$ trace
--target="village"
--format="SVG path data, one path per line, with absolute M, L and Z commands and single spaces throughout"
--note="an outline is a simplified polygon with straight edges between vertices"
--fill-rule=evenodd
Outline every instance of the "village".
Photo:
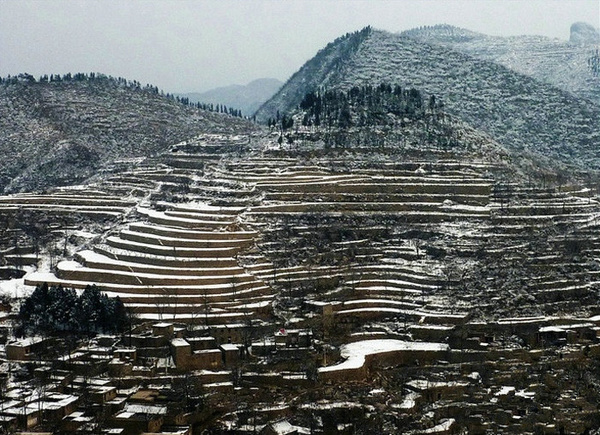
M 133 434 L 143 433 L 190 434 L 207 425 L 218 414 L 221 419 L 221 431 L 240 433 L 351 433 L 365 409 L 384 406 L 401 422 L 428 406 L 434 410 L 431 419 L 438 422 L 434 433 L 453 433 L 456 421 L 473 433 L 484 433 L 490 426 L 484 423 L 485 412 L 500 428 L 526 428 L 528 419 L 537 421 L 528 430 L 542 430 L 546 433 L 581 432 L 592 422 L 598 421 L 598 410 L 574 389 L 563 392 L 562 385 L 589 382 L 579 370 L 600 357 L 599 330 L 600 321 L 598 317 L 565 324 L 565 319 L 550 318 L 508 319 L 495 324 L 461 323 L 445 328 L 421 327 L 418 338 L 440 341 L 406 341 L 376 333 L 349 337 L 354 341 L 342 346 L 341 357 L 318 355 L 310 329 L 279 330 L 246 347 L 244 343 L 244 325 L 226 325 L 227 332 L 218 331 L 219 341 L 204 328 L 194 330 L 167 322 L 156 323 L 123 337 L 98 336 L 63 354 L 65 343 L 54 337 L 36 337 L 6 342 L 0 413 L 5 433 L 22 433 L 43 428 L 49 433 L 88 433 Z M 354 389 L 369 389 L 363 406 L 352 414 L 354 395 L 350 392 L 334 401 L 317 401 L 314 407 L 304 407 L 292 398 L 295 393 L 330 388 L 334 385 L 352 385 Z M 325 357 L 341 363 L 308 369 L 297 360 L 326 363 Z M 497 340 L 509 335 L 520 343 L 502 343 Z M 331 413 L 336 406 L 348 411 L 339 415 Z M 395 376 L 403 380 L 402 388 L 397 388 Z M 550 397 L 555 406 L 543 406 Z

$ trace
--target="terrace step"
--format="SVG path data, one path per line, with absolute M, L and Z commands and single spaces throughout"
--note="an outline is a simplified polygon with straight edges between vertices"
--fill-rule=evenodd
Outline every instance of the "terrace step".
M 106 242 L 109 246 L 126 250 L 132 252 L 136 252 L 155 255 L 194 258 L 221 258 L 234 257 L 241 248 L 237 246 L 233 247 L 219 247 L 193 248 L 174 246 L 162 246 L 154 244 L 144 243 L 132 241 L 113 236 L 106 237 Z
M 162 212 L 144 208 L 138 207 L 137 211 L 140 214 L 147 217 L 150 222 L 160 225 L 172 226 L 176 228 L 185 228 L 209 230 L 213 230 L 223 228 L 232 222 L 226 222 L 210 220 L 202 220 L 171 215 L 166 212 Z
M 254 277 L 245 273 L 237 275 L 198 276 L 184 275 L 167 275 L 100 269 L 96 269 L 83 266 L 74 261 L 63 261 L 58 264 L 57 269 L 57 277 L 67 280 L 87 281 L 99 284 L 108 283 L 123 284 L 145 286 L 218 286 L 224 288 L 241 290 L 251 287 L 256 281 Z
M 399 301 L 390 299 L 376 298 L 371 298 L 369 299 L 356 299 L 344 301 L 341 305 L 337 307 L 338 311 L 342 310 L 363 308 L 384 307 L 388 307 L 411 310 L 423 308 L 423 306 L 413 302 Z
M 72 206 L 89 207 L 100 206 L 106 209 L 121 209 L 135 206 L 136 202 L 112 196 L 90 193 L 90 195 L 33 195 L 21 194 L 13 196 L 0 196 L 0 204 L 8 204 L 26 206 Z
M 167 267 L 119 260 L 88 250 L 76 252 L 74 259 L 88 268 L 103 269 L 110 271 L 127 271 L 133 273 L 143 273 L 159 275 L 170 275 L 207 276 L 240 275 L 244 273 L 244 269 L 239 266 L 229 267 L 196 268 L 184 267 Z
M 209 215 L 216 219 L 223 219 L 225 220 L 234 218 L 245 209 L 242 207 L 224 207 L 212 206 L 201 203 L 197 203 L 195 204 L 167 204 L 171 210 L 179 212 L 185 212 L 194 214 L 196 213 L 204 215 Z M 160 202 L 158 205 L 162 205 Z
M 155 294 L 145 295 L 141 294 L 139 295 L 106 291 L 106 295 L 114 297 L 119 296 L 126 305 L 135 303 L 151 305 L 172 304 L 187 304 L 194 305 L 197 311 L 206 307 L 219 308 L 224 308 L 236 306 L 244 304 L 256 303 L 260 301 L 271 301 L 275 296 L 268 292 L 266 287 L 262 286 L 251 290 L 234 293 L 201 294 L 203 295 L 185 295 L 179 294 L 175 295 Z
M 99 244 L 94 246 L 94 251 L 98 253 L 117 260 L 158 266 L 188 268 L 205 268 L 228 267 L 233 267 L 237 266 L 237 261 L 232 257 L 225 257 L 219 258 L 209 257 L 205 258 L 193 257 L 180 257 L 172 255 L 159 255 L 140 252 L 134 252 L 108 245 Z
M 249 310 L 245 312 L 210 313 L 207 315 L 200 315 L 189 313 L 171 313 L 167 314 L 149 311 L 150 312 L 137 312 L 134 310 L 136 313 L 136 317 L 142 320 L 150 320 L 154 321 L 159 320 L 167 320 L 190 323 L 204 323 L 208 325 L 221 325 L 230 322 L 235 322 L 239 323 L 253 317 L 254 312 Z
M 489 195 L 463 194 L 432 194 L 410 193 L 368 193 L 358 194 L 338 192 L 334 193 L 316 192 L 312 193 L 302 192 L 268 192 L 264 194 L 264 201 L 272 201 L 297 202 L 303 201 L 312 202 L 322 201 L 337 202 L 379 202 L 402 203 L 408 202 L 413 204 L 420 203 L 441 203 L 447 199 L 460 204 L 486 206 L 490 201 Z
M 122 297 L 126 295 L 146 295 L 149 299 L 157 295 L 162 296 L 177 297 L 187 295 L 192 295 L 204 297 L 211 297 L 222 300 L 233 299 L 238 296 L 253 294 L 265 295 L 270 293 L 270 288 L 266 286 L 260 281 L 253 282 L 244 289 L 237 289 L 233 291 L 230 285 L 215 284 L 213 285 L 179 285 L 175 286 L 155 285 L 136 285 L 120 284 L 112 282 L 98 283 L 87 280 L 62 279 L 50 273 L 40 273 L 36 272 L 29 275 L 25 278 L 25 284 L 33 286 L 39 285 L 45 283 L 49 285 L 60 285 L 65 288 L 71 288 L 83 290 L 88 286 L 96 283 L 101 290 L 114 296 L 118 295 Z
M 491 192 L 491 185 L 487 183 L 481 183 L 477 184 L 473 183 L 452 183 L 447 181 L 444 183 L 420 183 L 416 182 L 410 183 L 349 183 L 325 182 L 303 183 L 298 184 L 292 183 L 258 184 L 255 188 L 266 191 L 275 191 L 313 193 L 317 192 L 322 193 L 338 193 L 342 192 L 347 193 L 361 194 L 366 193 L 389 193 L 396 194 L 401 193 L 406 194 L 410 193 L 427 194 L 443 194 L 448 195 L 457 194 L 468 195 L 472 194 L 483 195 L 489 195 Z
M 289 203 L 268 205 L 253 207 L 249 210 L 248 214 L 265 213 L 312 213 L 333 212 L 340 213 L 349 211 L 360 212 L 384 212 L 388 213 L 395 212 L 443 212 L 464 214 L 468 215 L 489 216 L 490 211 L 488 207 L 465 206 L 459 204 L 451 205 L 446 205 L 442 203 L 412 202 L 364 202 L 317 202 Z
M 154 245 L 162 247 L 191 248 L 201 249 L 216 248 L 238 248 L 245 247 L 252 243 L 252 239 L 214 239 L 210 238 L 208 233 L 206 239 L 194 238 L 190 239 L 181 237 L 160 236 L 147 233 L 141 233 L 130 229 L 128 230 L 122 230 L 119 235 L 120 239 L 150 245 Z

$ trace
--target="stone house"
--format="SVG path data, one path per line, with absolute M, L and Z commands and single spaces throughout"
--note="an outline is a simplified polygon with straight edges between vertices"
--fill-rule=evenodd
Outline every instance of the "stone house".
M 7 343 L 5 348 L 7 357 L 10 360 L 29 360 L 33 354 L 45 348 L 49 344 L 47 339 L 37 336 L 35 337 L 29 337 Z

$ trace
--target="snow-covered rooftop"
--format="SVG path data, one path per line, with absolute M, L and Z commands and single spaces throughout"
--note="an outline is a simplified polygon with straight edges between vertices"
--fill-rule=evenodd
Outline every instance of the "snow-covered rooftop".
M 341 356 L 347 359 L 343 362 L 334 366 L 322 367 L 318 369 L 321 373 L 360 368 L 364 365 L 366 356 L 374 354 L 390 352 L 411 351 L 418 351 L 441 352 L 449 349 L 448 344 L 428 342 L 411 342 L 392 339 L 377 339 L 360 341 L 343 345 L 341 349 Z

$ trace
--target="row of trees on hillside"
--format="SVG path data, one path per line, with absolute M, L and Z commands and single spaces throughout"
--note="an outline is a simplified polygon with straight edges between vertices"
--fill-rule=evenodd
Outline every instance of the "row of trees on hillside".
M 276 117 L 268 120 L 269 127 L 280 131 L 279 143 L 282 144 L 284 136 L 289 144 L 293 144 L 299 135 L 285 132 L 300 124 L 307 127 L 316 127 L 313 132 L 317 132 L 325 147 L 374 147 L 385 148 L 387 143 L 404 147 L 411 137 L 423 144 L 446 150 L 456 147 L 460 142 L 459 138 L 460 134 L 449 116 L 444 113 L 442 102 L 432 94 L 426 97 L 416 88 L 405 88 L 387 83 L 375 85 L 367 84 L 346 89 L 317 90 L 306 93 L 293 116 L 277 113 Z
M 147 92 L 156 95 L 160 95 L 184 105 L 211 112 L 228 114 L 237 117 L 244 117 L 240 109 L 229 108 L 222 104 L 210 104 L 199 102 L 192 102 L 188 97 L 182 97 L 169 93 L 165 93 L 156 86 L 148 84 L 142 86 L 140 82 L 135 80 L 131 81 L 121 77 L 115 77 L 99 73 L 67 73 L 62 75 L 58 74 L 42 75 L 37 79 L 30 74 L 24 73 L 14 76 L 0 77 L 0 84 L 5 86 L 13 84 L 24 83 L 46 83 L 79 82 L 101 82 L 110 83 L 117 86 L 134 90 Z
M 444 112 L 444 104 L 433 93 L 426 97 L 416 88 L 405 88 L 387 83 L 375 85 L 367 84 L 346 89 L 318 90 L 306 93 L 293 115 L 283 114 L 277 111 L 276 117 L 267 119 L 270 129 L 280 131 L 278 142 L 282 144 L 285 138 L 291 146 L 297 139 L 322 140 L 325 147 L 385 148 L 389 145 L 404 147 L 411 143 L 418 143 L 442 150 L 456 149 L 461 143 L 461 131 L 451 117 Z M 302 124 L 318 136 L 305 136 L 298 127 L 300 120 Z
M 49 83 L 97 81 L 95 82 L 110 82 L 126 88 L 143 90 L 151 93 L 158 94 L 162 93 L 157 87 L 149 84 L 142 86 L 140 82 L 135 80 L 131 81 L 121 77 L 115 77 L 99 73 L 79 73 L 67 73 L 62 75 L 58 74 L 42 75 L 37 80 L 33 75 L 26 73 L 22 73 L 15 76 L 0 77 L 0 85 L 7 85 L 21 83 Z
M 22 304 L 19 312 L 16 335 L 49 334 L 66 332 L 84 334 L 107 333 L 116 333 L 123 332 L 129 324 L 131 320 L 120 297 L 110 298 L 95 286 L 88 286 L 79 296 L 74 289 L 66 289 L 60 286 L 49 286 L 45 283 L 36 287 L 33 293 Z

